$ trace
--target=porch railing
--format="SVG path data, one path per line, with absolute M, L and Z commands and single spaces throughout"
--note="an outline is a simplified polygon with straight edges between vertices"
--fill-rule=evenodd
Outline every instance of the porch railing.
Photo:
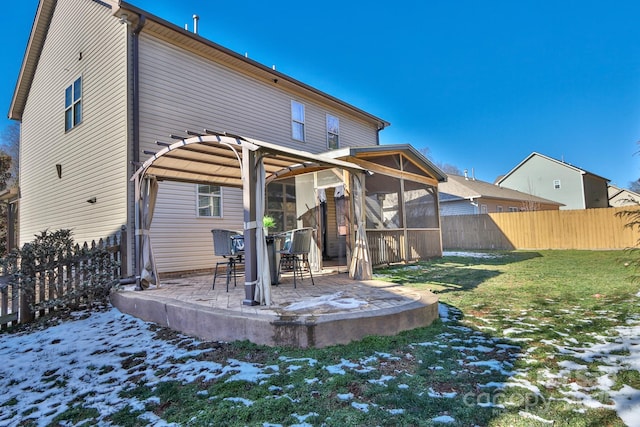
M 372 265 L 380 265 L 411 261 L 441 256 L 441 239 L 440 230 L 436 229 L 413 229 L 373 230 L 367 230 L 369 249 Z

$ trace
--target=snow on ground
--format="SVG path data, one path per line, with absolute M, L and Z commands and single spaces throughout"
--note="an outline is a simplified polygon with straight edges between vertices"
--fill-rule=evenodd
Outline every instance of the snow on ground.
M 467 257 L 474 258 L 497 258 L 501 256 L 499 254 L 491 253 L 474 252 L 462 251 L 443 251 L 443 256 Z
M 351 372 L 372 374 L 370 382 L 385 387 L 395 387 L 407 393 L 409 375 L 405 372 L 378 372 L 379 366 L 400 359 L 398 355 L 374 351 L 356 360 L 343 359 L 332 365 L 320 365 L 316 359 L 281 356 L 278 361 L 286 366 L 256 364 L 228 358 L 224 363 L 196 360 L 199 355 L 213 349 L 193 350 L 199 342 L 186 336 L 170 342 L 158 338 L 150 324 L 111 309 L 71 321 L 28 333 L 0 335 L 0 426 L 17 426 L 29 419 L 41 426 L 49 425 L 54 418 L 80 401 L 84 407 L 94 407 L 99 414 L 98 423 L 126 406 L 143 409 L 150 401 L 119 397 L 121 392 L 141 383 L 152 387 L 165 380 L 191 382 L 197 379 L 235 381 L 258 383 L 275 375 L 296 371 L 304 366 L 315 366 L 337 376 Z M 442 350 L 456 351 L 458 368 L 450 374 L 475 375 L 480 381 L 480 389 L 504 390 L 515 387 L 543 400 L 542 390 L 551 388 L 563 391 L 561 399 L 574 405 L 578 411 L 584 408 L 614 409 L 629 427 L 640 427 L 640 391 L 627 386 L 616 387 L 616 375 L 623 370 L 640 370 L 640 319 L 630 318 L 626 325 L 590 337 L 590 342 L 582 342 L 560 333 L 556 339 L 544 341 L 554 349 L 549 357 L 569 356 L 573 361 L 561 360 L 557 372 L 535 371 L 533 378 L 527 368 L 514 368 L 515 356 L 526 360 L 531 351 L 524 352 L 517 346 L 505 343 L 503 337 L 489 337 L 471 328 L 454 323 L 463 316 L 454 308 L 440 303 L 439 311 L 445 322 L 446 330 L 431 341 L 414 343 L 414 347 L 429 348 L 438 355 Z M 346 401 L 355 410 L 366 412 L 379 407 L 374 403 L 360 401 L 360 396 L 346 393 L 336 395 L 336 401 Z M 494 314 L 508 320 L 510 329 L 522 328 L 532 321 L 525 313 L 505 311 Z M 454 391 L 427 388 L 414 393 L 440 399 L 461 399 Z M 140 418 L 150 425 L 162 426 L 169 425 L 152 412 L 146 412 Z M 224 398 L 242 407 L 250 407 L 256 403 L 241 396 Z M 542 423 L 553 422 L 540 415 L 521 410 L 520 416 Z M 445 412 L 431 420 L 435 423 L 456 423 L 455 418 Z M 290 414 L 304 426 L 317 414 Z M 495 373 L 505 378 L 502 382 L 481 381 L 485 373 Z M 500 402 L 475 400 L 473 405 L 505 408 Z M 599 371 L 587 379 L 587 364 L 596 360 Z M 382 408 L 393 414 L 403 414 L 404 408 Z M 412 363 L 416 357 L 409 352 L 401 357 Z M 283 388 L 272 386 L 267 389 L 277 395 Z M 585 375 L 585 381 L 570 381 L 578 375 Z M 319 378 L 309 378 L 307 382 L 317 382 Z M 439 365 L 427 369 L 443 370 Z M 164 372 L 160 379 L 156 372 Z M 604 312 L 598 316 L 612 315 Z
M 299 302 L 293 303 L 283 308 L 288 311 L 297 311 L 317 308 L 323 306 L 328 306 L 339 309 L 354 309 L 367 304 L 367 301 L 353 298 L 343 297 L 343 292 L 338 292 L 331 294 L 307 299 Z
M 201 377 L 212 379 L 231 374 L 233 378 L 254 382 L 270 375 L 274 368 L 269 366 L 263 367 L 248 363 L 230 360 L 227 365 L 191 360 L 187 363 L 176 363 L 168 361 L 183 358 L 192 359 L 202 351 L 189 351 L 156 337 L 145 322 L 111 309 L 104 312 L 97 312 L 82 320 L 70 321 L 34 332 L 0 336 L 0 405 L 15 399 L 18 405 L 4 406 L 0 414 L 0 426 L 17 426 L 25 419 L 37 420 L 39 426 L 48 425 L 59 414 L 72 407 L 75 399 L 85 395 L 85 406 L 94 407 L 100 414 L 99 420 L 116 412 L 127 404 L 144 408 L 144 403 L 132 398 L 125 400 L 118 396 L 120 392 L 132 386 L 140 378 L 150 386 L 162 381 L 155 374 L 158 369 L 166 369 L 166 377 L 174 376 L 177 381 L 189 382 Z M 144 370 L 124 369 L 123 362 L 129 358 L 135 366 L 135 358 L 145 358 Z M 197 342 L 185 337 L 185 341 Z M 150 424 L 162 425 L 156 421 Z

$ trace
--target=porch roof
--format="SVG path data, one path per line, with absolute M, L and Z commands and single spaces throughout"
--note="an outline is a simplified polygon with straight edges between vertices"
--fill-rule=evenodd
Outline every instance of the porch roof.
M 236 135 L 205 130 L 204 133 L 188 132 L 189 136 L 163 148 L 152 156 L 137 170 L 131 180 L 135 180 L 137 176 L 148 175 L 153 176 L 160 181 L 164 180 L 242 188 L 243 184 L 242 157 L 244 148 L 258 152 L 264 163 L 267 183 L 273 180 L 335 167 L 354 172 L 364 172 L 364 168 L 356 164 L 327 156 L 289 148 L 275 144 Z
M 437 186 L 439 182 L 447 182 L 447 174 L 445 173 L 412 146 L 408 144 L 390 144 L 365 147 L 347 147 L 322 153 L 322 155 L 356 164 L 374 173 L 382 173 L 386 175 L 422 182 L 430 185 Z M 398 165 L 394 167 L 385 166 L 379 163 L 379 159 L 387 159 L 391 156 L 399 156 L 410 161 L 416 167 L 411 171 L 404 170 L 402 166 Z

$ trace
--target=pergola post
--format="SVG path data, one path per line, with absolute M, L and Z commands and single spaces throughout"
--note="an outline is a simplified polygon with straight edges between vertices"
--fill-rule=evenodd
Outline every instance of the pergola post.
M 243 305 L 255 305 L 259 304 L 254 298 L 256 285 L 258 276 L 257 265 L 256 226 L 257 228 L 256 215 L 256 206 L 255 204 L 257 187 L 256 170 L 256 152 L 251 150 L 246 147 L 242 147 L 243 196 L 244 224 L 245 280 L 245 297 L 243 301 Z

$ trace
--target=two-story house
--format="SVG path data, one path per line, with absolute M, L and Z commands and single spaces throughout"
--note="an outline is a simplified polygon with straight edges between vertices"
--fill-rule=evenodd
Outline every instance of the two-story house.
M 419 182 L 418 194 L 428 193 L 437 206 L 437 184 L 446 178 L 435 166 L 407 146 L 380 151 L 378 133 L 390 124 L 384 120 L 269 67 L 263 65 L 121 0 L 40 0 L 9 112 L 10 118 L 21 121 L 19 240 L 22 245 L 43 229 L 72 228 L 76 241 L 86 241 L 111 235 L 126 225 L 133 248 L 135 221 L 133 174 L 149 156 L 162 148 L 156 141 L 172 143 L 170 135 L 184 135 L 186 130 L 213 129 L 311 153 L 338 152 L 355 161 L 361 156 L 366 167 L 379 163 L 381 171 L 390 171 L 396 194 L 401 180 L 413 177 Z M 211 232 L 212 228 L 243 229 L 243 189 L 216 184 L 223 178 L 211 172 L 211 184 L 161 180 L 150 232 L 159 273 L 211 270 L 213 254 Z M 274 216 L 280 230 L 301 226 L 303 210 L 320 206 L 333 213 L 335 196 L 318 201 L 320 192 L 334 195 L 341 184 L 330 171 L 321 177 L 318 172 L 309 176 L 293 176 L 285 180 L 274 180 L 267 190 L 267 214 Z M 434 241 L 429 256 L 438 255 L 441 249 L 436 208 L 432 220 L 422 224 Z M 337 252 L 335 232 L 321 243 Z M 318 231 L 318 236 L 339 228 L 334 224 Z M 127 268 L 132 271 L 133 256 Z
M 609 180 L 563 161 L 554 159 L 538 153 L 534 152 L 505 175 L 497 180 L 496 184 L 500 186 L 513 189 L 540 197 L 558 202 L 563 204 L 560 209 L 566 210 L 573 209 L 584 209 L 609 207 L 608 198 L 608 184 Z

